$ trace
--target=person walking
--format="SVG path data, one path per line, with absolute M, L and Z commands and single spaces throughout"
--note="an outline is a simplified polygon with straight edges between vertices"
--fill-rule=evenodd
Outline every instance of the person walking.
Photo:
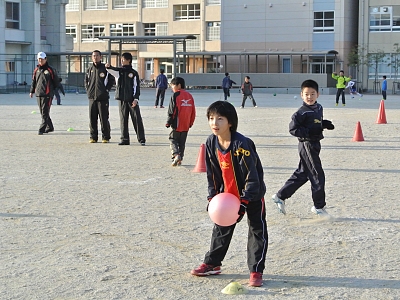
M 38 135 L 42 135 L 45 133 L 54 132 L 54 127 L 52 121 L 50 117 L 50 111 L 52 100 L 54 95 L 54 91 L 59 83 L 59 78 L 55 69 L 48 64 L 47 59 L 47 55 L 43 52 L 39 52 L 37 55 L 38 64 L 33 72 L 32 81 L 30 89 L 30 99 L 35 94 L 37 98 L 37 102 L 41 113 L 42 121 L 38 131 Z
M 62 93 L 65 98 L 65 92 L 63 86 L 61 82 L 62 82 L 62 78 L 59 78 L 59 83 L 57 87 L 55 88 L 54 93 L 57 100 L 57 105 L 62 105 L 61 102 L 60 92 Z
M 169 135 L 170 147 L 173 161 L 171 166 L 177 166 L 181 165 L 184 155 L 186 141 L 189 129 L 192 127 L 195 120 L 196 113 L 194 100 L 191 94 L 185 90 L 185 83 L 184 79 L 180 77 L 176 77 L 171 80 L 171 88 L 174 94 L 172 95 L 168 110 L 168 116 L 166 124 L 167 128 L 171 127 L 172 129 Z
M 157 108 L 160 100 L 160 108 L 164 108 L 163 104 L 164 104 L 165 93 L 168 87 L 168 82 L 167 78 L 164 74 L 164 69 L 162 69 L 161 68 L 160 73 L 156 78 L 155 84 L 156 86 L 156 99 L 154 108 Z
M 90 143 L 97 143 L 98 139 L 98 117 L 100 119 L 102 134 L 102 143 L 108 143 L 111 138 L 111 132 L 109 120 L 109 92 L 114 84 L 114 77 L 107 72 L 105 65 L 101 62 L 102 58 L 102 53 L 98 50 L 94 50 L 92 53 L 92 60 L 93 64 L 86 71 L 84 83 L 89 101 L 89 115 L 90 121 L 89 125 L 90 133 Z

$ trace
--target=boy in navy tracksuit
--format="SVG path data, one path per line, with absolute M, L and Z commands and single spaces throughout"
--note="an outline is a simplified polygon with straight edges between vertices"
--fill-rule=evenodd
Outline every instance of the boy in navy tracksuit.
M 235 195 L 241 202 L 237 222 L 240 222 L 246 212 L 248 221 L 249 229 L 247 245 L 247 261 L 250 272 L 249 286 L 261 286 L 268 244 L 268 238 L 264 200 L 266 188 L 263 177 L 263 169 L 254 144 L 252 140 L 237 132 L 238 119 L 236 111 L 232 104 L 225 101 L 217 101 L 209 106 L 207 113 L 208 121 L 213 134 L 209 136 L 206 142 L 206 160 L 208 187 L 208 200 L 211 201 L 214 196 L 220 193 L 227 192 Z M 220 274 L 222 262 L 228 250 L 236 224 L 229 226 L 220 226 L 214 223 L 210 249 L 205 256 L 204 263 L 191 271 L 191 275 L 203 276 Z
M 298 148 L 300 159 L 298 167 L 284 185 L 272 198 L 280 213 L 286 214 L 285 205 L 285 200 L 289 198 L 303 185 L 310 179 L 311 185 L 312 197 L 314 204 L 310 211 L 322 217 L 330 217 L 325 208 L 325 177 L 320 158 L 319 156 L 321 148 L 320 140 L 324 138 L 322 133 L 324 129 L 333 130 L 334 126 L 331 121 L 323 120 L 323 107 L 316 101 L 319 95 L 317 82 L 310 80 L 305 80 L 301 86 L 301 96 L 303 100 L 303 105 L 293 114 L 292 119 L 289 125 L 289 132 L 299 140 Z

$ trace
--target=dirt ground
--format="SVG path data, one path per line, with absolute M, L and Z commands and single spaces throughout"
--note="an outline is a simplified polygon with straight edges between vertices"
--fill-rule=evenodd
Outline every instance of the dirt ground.
M 387 124 L 376 124 L 381 101 L 379 95 L 365 95 L 362 99 L 347 97 L 347 107 L 334 107 L 334 96 L 321 96 L 319 101 L 324 107 L 324 116 L 335 124 L 335 130 L 324 132 L 321 157 L 326 176 L 327 211 L 335 218 L 328 221 L 319 219 L 310 212 L 312 203 L 309 183 L 305 184 L 287 203 L 287 216 L 279 215 L 271 199 L 298 165 L 297 140 L 288 133 L 289 118 L 301 104 L 300 96 L 254 93 L 259 108 L 252 108 L 249 100 L 245 109 L 238 109 L 239 119 L 238 131 L 254 140 L 264 168 L 267 191 L 265 195 L 269 236 L 269 243 L 263 288 L 247 287 L 249 275 L 246 260 L 247 224 L 246 218 L 237 226 L 231 246 L 223 263 L 221 275 L 203 278 L 190 276 L 190 270 L 201 263 L 208 249 L 213 225 L 206 211 L 207 186 L 205 173 L 193 173 L 201 145 L 210 133 L 205 114 L 207 105 L 222 98 L 222 91 L 207 92 L 193 91 L 197 107 L 197 119 L 188 137 L 185 159 L 181 167 L 171 167 L 168 132 L 165 127 L 166 109 L 153 108 L 155 90 L 143 90 L 140 102 L 147 139 L 145 147 L 137 143 L 131 126 L 131 146 L 118 146 L 120 132 L 117 102 L 111 99 L 110 116 L 112 138 L 109 144 L 89 144 L 87 99 L 85 95 L 66 94 L 61 106 L 54 105 L 50 111 L 56 131 L 42 136 L 37 135 L 40 119 L 36 100 L 22 94 L 0 95 L 0 299 L 229 299 L 400 299 L 400 213 L 398 209 L 400 174 L 400 96 L 390 94 L 384 105 Z M 222 294 L 221 290 L 232 281 L 240 282 L 248 291 L 246 295 L 231 296 Z M 357 122 L 360 122 L 365 142 L 352 142 Z M 235 92 L 228 100 L 240 107 L 240 94 Z

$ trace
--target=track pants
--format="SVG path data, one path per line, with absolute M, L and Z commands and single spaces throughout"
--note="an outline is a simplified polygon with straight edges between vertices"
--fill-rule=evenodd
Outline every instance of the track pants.
M 299 142 L 298 149 L 300 157 L 300 161 L 298 167 L 284 185 L 278 192 L 277 195 L 280 199 L 285 200 L 289 198 L 303 185 L 310 179 L 311 185 L 312 197 L 315 208 L 319 209 L 324 207 L 326 205 L 325 198 L 325 176 L 319 155 L 321 148 L 320 141 L 315 142 L 305 141 L 303 142 Z
M 345 104 L 345 89 L 343 88 L 339 88 L 337 89 L 336 98 L 336 103 L 339 103 L 340 94 L 342 97 L 342 104 Z
M 183 159 L 184 155 L 186 141 L 188 133 L 187 131 L 181 132 L 177 132 L 177 131 L 173 129 L 170 133 L 169 138 L 170 142 L 170 146 L 172 157 L 172 158 L 177 155 L 181 155 L 181 159 Z
M 138 142 L 142 143 L 146 142 L 143 122 L 140 111 L 139 104 L 132 108 L 133 99 L 132 101 L 119 101 L 120 126 L 121 128 L 121 141 L 130 141 L 129 130 L 128 125 L 129 117 L 130 115 L 133 125 L 134 129 L 136 133 Z
M 253 201 L 249 202 L 246 213 L 247 213 L 248 224 L 249 228 L 248 232 L 247 251 L 247 262 L 250 272 L 258 272 L 263 273 L 265 266 L 265 261 L 268 245 L 268 237 L 264 199 L 260 199 L 259 201 Z M 205 256 L 204 263 L 216 266 L 221 266 L 229 247 L 236 224 L 226 227 L 224 227 L 214 224 L 211 241 L 210 249 Z
M 47 96 L 45 97 L 37 97 L 37 101 L 40 111 L 42 119 L 41 124 L 39 128 L 39 133 L 43 133 L 47 130 L 54 130 L 53 124 L 51 119 L 50 116 L 50 111 L 52 99 L 52 97 Z
M 245 105 L 245 103 L 248 96 L 252 101 L 253 106 L 257 106 L 256 102 L 253 96 L 254 95 L 243 95 L 242 102 L 241 106 L 244 107 Z
M 94 100 L 89 99 L 89 112 L 90 122 L 89 126 L 90 132 L 90 138 L 98 141 L 98 116 L 100 119 L 102 134 L 102 139 L 106 140 L 110 140 L 111 136 L 110 134 L 109 111 L 109 100 L 104 101 L 100 101 Z

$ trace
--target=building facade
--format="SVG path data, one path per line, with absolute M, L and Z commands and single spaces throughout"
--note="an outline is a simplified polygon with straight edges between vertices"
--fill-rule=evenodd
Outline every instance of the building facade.
M 382 76 L 387 76 L 388 84 L 388 90 L 390 89 L 397 93 L 400 87 L 398 83 L 400 80 L 400 1 L 396 0 L 360 0 L 359 7 L 359 39 L 358 43 L 359 47 L 358 51 L 359 75 L 365 89 L 379 93 L 381 88 Z
M 69 0 L 0 0 L 0 86 L 15 85 L 26 83 L 30 84 L 32 71 L 36 63 L 36 53 L 42 51 L 49 53 L 57 53 L 65 51 L 65 6 Z M 61 66 L 59 56 L 54 56 L 50 61 L 57 69 Z

